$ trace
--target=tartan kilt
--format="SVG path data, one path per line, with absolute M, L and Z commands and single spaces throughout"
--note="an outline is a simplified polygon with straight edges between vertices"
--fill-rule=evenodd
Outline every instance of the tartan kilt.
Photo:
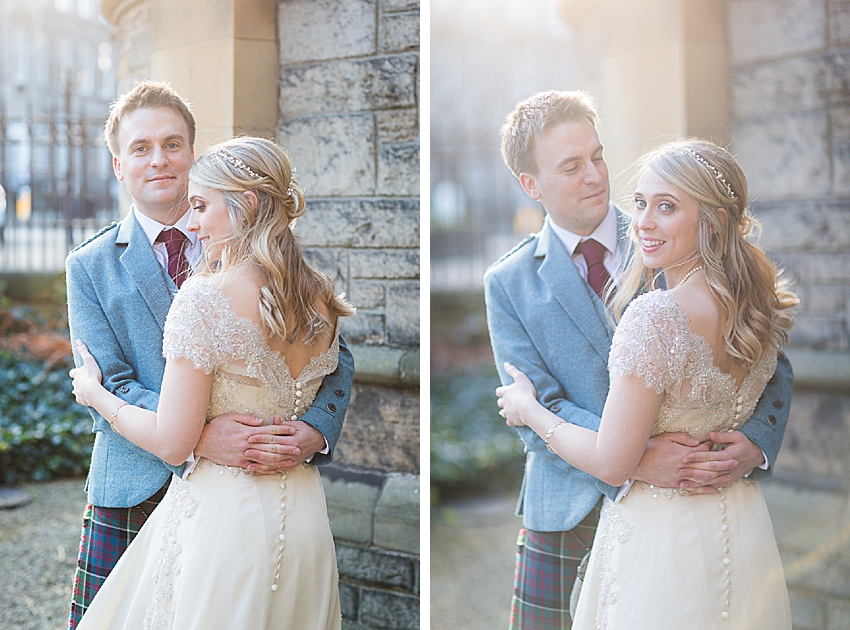
M 138 505 L 128 508 L 103 508 L 88 504 L 84 512 L 80 548 L 71 601 L 69 624 L 69 629 L 74 630 L 99 589 L 124 552 L 135 537 L 147 519 L 165 495 L 168 483 L 152 496 Z
M 572 625 L 569 611 L 571 593 L 576 576 L 576 569 L 592 544 L 599 518 L 600 510 L 598 504 L 572 531 L 540 532 L 524 529 L 520 530 L 510 620 L 510 630 L 569 630 Z M 576 533 L 585 545 L 581 545 L 572 532 Z

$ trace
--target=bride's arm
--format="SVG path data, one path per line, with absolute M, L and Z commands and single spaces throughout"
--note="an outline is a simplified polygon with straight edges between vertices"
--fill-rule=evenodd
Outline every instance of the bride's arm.
M 113 428 L 131 442 L 175 466 L 183 464 L 198 442 L 204 423 L 212 386 L 212 375 L 195 368 L 190 360 L 183 358 L 167 360 L 157 412 L 130 405 L 101 386 L 101 373 L 96 361 L 83 342 L 77 342 L 77 350 L 83 361 L 83 366 L 71 370 L 70 374 L 74 379 L 74 391 L 78 403 L 93 407 L 110 422 Z
M 565 423 L 537 402 L 533 386 L 526 376 L 512 365 L 506 364 L 506 372 L 515 379 L 514 384 L 496 389 L 499 401 L 509 425 L 527 425 L 544 440 L 554 426 L 549 445 L 554 452 L 574 466 L 613 486 L 620 486 L 632 477 L 645 449 L 661 404 L 662 396 L 646 386 L 641 378 L 631 375 L 625 376 L 613 371 L 611 375 L 611 385 L 602 416 L 598 433 L 569 423 Z

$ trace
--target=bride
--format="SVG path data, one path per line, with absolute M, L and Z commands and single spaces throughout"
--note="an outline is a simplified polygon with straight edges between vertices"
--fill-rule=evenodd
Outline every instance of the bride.
M 750 416 L 775 367 L 777 355 L 792 325 L 791 308 L 798 302 L 765 254 L 745 238 L 756 223 L 748 212 L 746 179 L 739 165 L 727 151 L 709 142 L 692 139 L 667 144 L 641 158 L 630 237 L 641 253 L 632 258 L 613 300 L 614 313 L 621 313 L 609 356 L 610 388 L 598 433 L 564 422 L 537 403 L 532 382 L 514 366 L 505 364 L 515 383 L 495 390 L 509 426 L 529 425 L 562 459 L 611 485 L 627 487 L 650 436 L 682 430 L 700 441 L 720 441 L 719 433 L 739 429 Z M 690 494 L 685 490 L 660 488 L 635 481 L 620 501 L 605 500 L 573 623 L 574 630 L 651 628 L 655 630 L 792 628 L 788 594 L 768 511 L 759 484 L 745 479 L 713 494 Z M 654 289 L 629 302 L 629 298 L 645 284 L 651 288 L 662 271 L 667 290 Z
M 214 146 L 192 166 L 189 177 L 190 230 L 195 231 L 206 252 L 207 269 L 184 283 L 173 303 L 166 322 L 163 349 L 167 361 L 159 405 L 156 412 L 128 405 L 101 386 L 101 372 L 82 340 L 76 343 L 85 364 L 71 372 L 77 402 L 96 408 L 124 437 L 175 466 L 184 462 L 195 447 L 205 421 L 228 412 L 248 413 L 271 423 L 274 415 L 295 420 L 309 407 L 323 379 L 336 368 L 338 352 L 338 317 L 353 314 L 353 308 L 341 297 L 334 297 L 331 279 L 307 266 L 290 228 L 306 207 L 287 154 L 273 142 L 259 138 L 238 138 Z M 254 629 L 319 630 L 339 629 L 341 624 L 335 553 L 318 469 L 305 464 L 275 475 L 256 475 L 202 459 L 182 478 L 174 477 L 163 500 L 105 582 L 78 626 L 79 630 L 98 628 Z

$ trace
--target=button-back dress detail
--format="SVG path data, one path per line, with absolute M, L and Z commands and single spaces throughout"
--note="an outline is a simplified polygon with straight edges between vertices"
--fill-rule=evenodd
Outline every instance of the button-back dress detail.
M 743 480 L 715 494 L 690 495 L 684 490 L 658 488 L 638 481 L 618 503 L 605 499 L 591 557 L 576 613 L 574 630 L 683 630 L 791 629 L 790 607 L 784 576 L 768 510 L 758 483 Z M 651 435 L 682 431 L 701 441 L 709 439 L 709 433 L 737 430 L 750 418 L 767 383 L 776 368 L 776 349 L 767 351 L 737 388 L 735 379 L 714 366 L 710 344 L 690 328 L 684 311 L 668 293 L 658 290 L 635 299 L 624 314 L 614 334 L 608 369 L 624 375 L 635 375 L 663 398 Z
M 196 630 L 246 628 L 276 630 L 339 630 L 341 623 L 335 553 L 320 476 L 315 466 L 303 465 L 275 475 L 256 475 L 201 459 L 184 478 L 173 477 L 168 492 L 107 579 L 79 625 L 79 630 L 98 628 Z M 297 419 L 312 403 L 324 377 L 337 368 L 338 333 L 329 349 L 314 358 L 294 377 L 282 355 L 269 347 L 256 323 L 235 313 L 228 298 L 203 277 L 187 280 L 176 297 L 166 321 L 163 350 L 167 359 L 185 358 L 214 379 L 206 421 L 226 413 L 245 413 L 261 418 L 269 425 L 275 413 L 284 419 Z

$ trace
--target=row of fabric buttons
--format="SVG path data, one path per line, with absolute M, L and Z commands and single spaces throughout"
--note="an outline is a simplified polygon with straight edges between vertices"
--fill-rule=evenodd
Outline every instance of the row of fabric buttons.
M 729 619 L 729 612 L 731 592 L 731 573 L 730 542 L 728 521 L 728 517 L 726 513 L 726 505 L 725 501 L 726 497 L 725 490 L 720 495 L 720 501 L 719 505 L 721 512 L 720 520 L 721 526 L 723 549 L 723 556 L 724 576 L 725 580 L 724 584 L 723 609 L 721 615 L 723 619 Z
M 280 506 L 281 514 L 279 540 L 278 556 L 273 583 L 271 587 L 272 592 L 278 590 L 278 583 L 282 562 L 282 555 L 284 550 L 286 518 L 286 510 L 287 506 L 286 501 L 286 486 L 287 472 L 283 470 L 280 474 Z

